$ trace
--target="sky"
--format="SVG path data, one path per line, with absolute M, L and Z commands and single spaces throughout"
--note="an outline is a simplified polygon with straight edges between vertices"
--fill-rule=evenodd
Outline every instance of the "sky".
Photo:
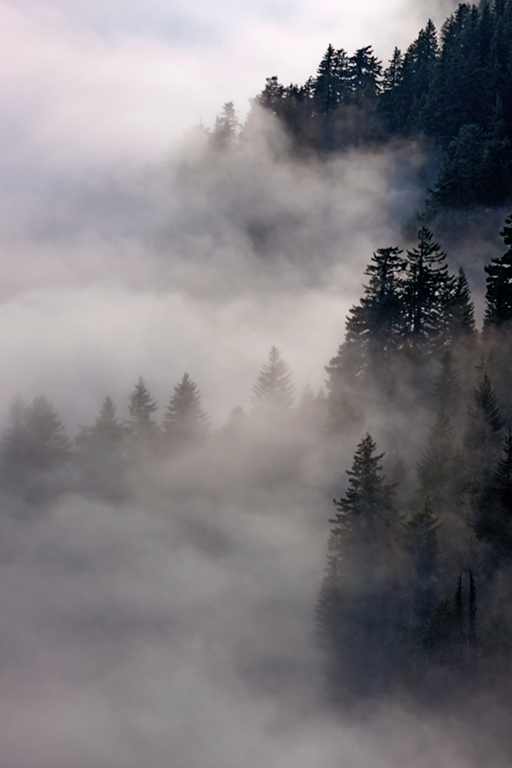
M 350 52 L 371 43 L 384 62 L 396 46 L 407 47 L 430 16 L 439 24 L 454 5 L 441 2 L 313 0 L 136 0 L 0 1 L 1 198 L 0 365 L 0 422 L 16 393 L 28 400 L 45 393 L 74 437 L 80 425 L 92 424 L 106 394 L 112 398 L 125 419 L 129 392 L 141 374 L 161 407 L 186 370 L 198 384 L 215 429 L 225 424 L 233 407 L 249 405 L 251 387 L 273 344 L 291 367 L 297 394 L 305 384 L 322 387 L 326 365 L 342 340 L 347 309 L 360 297 L 364 267 L 377 247 L 400 244 L 400 228 L 424 197 L 424 167 L 413 147 L 334 158 L 328 163 L 295 164 L 280 147 L 287 143 L 275 125 L 262 120 L 241 156 L 201 166 L 201 149 L 184 133 L 201 120 L 210 126 L 225 101 L 233 100 L 241 118 L 269 75 L 300 83 L 313 74 L 329 42 Z M 459 720 L 386 699 L 343 725 L 325 708 L 318 690 L 321 664 L 312 638 L 314 609 L 322 573 L 331 499 L 326 497 L 319 464 L 306 462 L 290 479 L 287 458 L 249 448 L 235 457 L 210 456 L 203 466 L 178 462 L 140 479 L 130 500 L 118 506 L 73 494 L 56 499 L 48 511 L 8 509 L 2 522 L 2 691 L 3 765 L 7 768 L 141 768 L 331 768 L 342 763 L 349 768 L 472 767 L 490 760 L 486 733 L 507 733 L 508 713 L 477 698 Z M 342 479 L 354 446 L 346 445 L 335 470 Z M 271 477 L 268 483 L 253 483 L 252 466 Z M 498 738 L 492 768 L 506 765 Z
M 330 0 L 317 3 L 306 0 L 221 0 L 213 4 L 203 0 L 164 2 L 160 0 L 72 0 L 4 2 L 0 3 L 2 65 L 0 87 L 3 117 L 2 142 L 4 157 L 13 178 L 38 168 L 48 173 L 101 165 L 115 159 L 131 157 L 139 161 L 154 160 L 177 140 L 186 128 L 202 120 L 210 126 L 225 101 L 234 101 L 241 118 L 246 113 L 250 98 L 262 90 L 267 76 L 278 75 L 282 83 L 302 82 L 314 72 L 329 42 L 350 52 L 370 43 L 384 62 L 390 59 L 394 46 L 407 47 L 430 16 L 440 24 L 453 4 L 437 1 L 429 3 L 394 0 L 389 2 Z
M 185 369 L 197 381 L 216 424 L 222 423 L 235 405 L 247 406 L 252 384 L 273 343 L 296 370 L 297 391 L 307 384 L 322 387 L 325 366 L 342 339 L 346 311 L 360 295 L 363 269 L 375 247 L 397 243 L 400 226 L 421 202 L 422 189 L 414 187 L 415 158 L 399 163 L 383 156 L 364 159 L 354 155 L 335 161 L 326 176 L 323 169 L 276 165 L 263 147 L 269 130 L 261 128 L 259 150 L 232 172 L 233 184 L 225 186 L 220 171 L 198 189 L 184 189 L 173 164 L 187 142 L 188 130 L 200 121 L 210 127 L 226 101 L 233 100 L 242 120 L 252 97 L 263 88 L 266 76 L 278 75 L 282 82 L 302 82 L 315 71 L 329 42 L 350 52 L 370 42 L 385 62 L 396 45 L 406 47 L 430 17 L 440 24 L 450 7 L 443 3 L 309 2 L 305 0 L 192 2 L 63 0 L 10 2 L 0 1 L 1 98 L 2 264 L 0 349 L 3 361 L 2 418 L 16 393 L 29 399 L 43 392 L 56 404 L 71 431 L 93 417 L 107 392 L 125 407 L 130 389 L 141 374 L 162 404 Z M 263 262 L 246 233 L 262 227 L 273 233 L 274 268 Z

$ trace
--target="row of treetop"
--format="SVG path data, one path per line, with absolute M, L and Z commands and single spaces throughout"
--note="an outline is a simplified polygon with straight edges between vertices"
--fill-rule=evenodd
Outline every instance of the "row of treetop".
M 430 20 L 404 52 L 396 48 L 387 66 L 383 66 L 368 45 L 350 54 L 329 44 L 316 73 L 302 85 L 282 85 L 276 76 L 267 79 L 265 88 L 252 102 L 273 115 L 285 128 L 297 153 L 304 155 L 312 153 L 328 154 L 335 151 L 401 139 L 419 140 L 437 149 L 441 164 L 439 175 L 426 205 L 431 214 L 444 207 L 462 208 L 506 204 L 512 193 L 512 0 L 494 0 L 477 6 L 463 3 L 446 20 L 439 33 Z M 251 124 L 252 112 L 242 130 L 236 116 L 233 102 L 225 104 L 211 133 L 212 145 L 222 149 L 233 149 Z

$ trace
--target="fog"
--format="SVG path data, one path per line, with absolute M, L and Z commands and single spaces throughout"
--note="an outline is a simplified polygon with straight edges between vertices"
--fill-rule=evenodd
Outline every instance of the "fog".
M 17 394 L 29 401 L 43 392 L 55 406 L 72 438 L 83 424 L 92 424 L 106 395 L 112 396 L 121 419 L 128 418 L 128 397 L 141 374 L 163 412 L 173 388 L 186 370 L 198 384 L 215 432 L 222 430 L 236 405 L 249 412 L 252 386 L 274 343 L 290 366 L 298 400 L 303 385 L 323 388 L 326 365 L 343 339 L 347 311 L 361 295 L 364 267 L 377 247 L 404 244 L 403 228 L 418 209 L 435 174 L 435 161 L 413 143 L 366 153 L 354 151 L 326 161 L 292 159 L 286 138 L 272 121 L 256 114 L 251 134 L 235 155 L 212 156 L 196 132 L 180 133 L 205 113 L 210 120 L 225 99 L 254 94 L 274 65 L 282 65 L 305 37 L 314 6 L 299 4 L 301 22 L 277 59 L 266 53 L 280 42 L 296 4 L 242 6 L 266 45 L 244 73 L 228 75 L 248 41 L 244 35 L 212 69 L 210 49 L 198 60 L 182 42 L 213 47 L 210 14 L 196 27 L 202 3 L 177 8 L 183 59 L 168 63 L 168 36 L 156 22 L 170 13 L 157 2 L 145 23 L 139 4 L 130 3 L 120 22 L 118 4 L 33 3 L 1 5 L 17 35 L 42 46 L 41 83 L 68 61 L 70 70 L 56 82 L 53 96 L 44 95 L 32 135 L 28 126 L 39 82 L 9 106 L 11 154 L 2 205 L 3 277 L 0 293 L 1 416 Z M 129 497 L 114 503 L 67 491 L 42 506 L 5 498 L 2 522 L 2 765 L 6 768 L 145 766 L 149 768 L 332 768 L 435 768 L 500 768 L 507 765 L 507 710 L 494 695 L 481 693 L 451 707 L 422 706 L 403 691 L 360 701 L 341 713 L 325 697 L 323 660 L 315 632 L 314 611 L 322 576 L 333 493 L 339 498 L 359 434 L 357 429 L 333 460 L 316 445 L 285 457 L 258 437 L 247 447 L 225 446 L 132 469 Z M 160 74 L 154 112 L 147 108 L 147 94 L 132 109 L 139 114 L 130 122 L 124 107 L 96 142 L 89 127 L 115 90 L 121 106 L 133 98 L 132 86 L 118 89 L 119 71 L 126 83 L 140 66 L 140 91 L 157 69 Z M 403 6 L 397 2 L 389 12 L 390 28 L 408 41 L 432 8 Z M 311 73 L 324 48 L 333 6 L 328 4 L 310 38 L 308 71 L 288 74 L 297 81 Z M 191 77 L 163 110 L 161 93 L 189 61 L 209 77 L 190 92 Z M 350 29 L 350 43 L 364 45 L 380 23 L 376 9 L 369 3 Z M 104 84 L 98 85 L 112 35 L 117 41 Z M 34 62 L 25 71 L 15 60 L 15 84 L 33 78 Z M 67 95 L 79 72 L 83 74 L 78 107 Z M 481 254 L 470 252 L 453 258 L 475 264 L 476 285 Z M 369 414 L 378 433 L 386 433 L 386 414 Z M 92 93 L 95 102 L 84 121 L 83 93 Z M 227 20 L 235 12 L 224 2 L 219 13 Z M 141 23 L 152 43 L 135 36 Z M 21 122 L 27 129 L 21 140 L 14 130 Z M 448 8 L 438 2 L 436 11 L 442 19 Z M 96 78 L 85 52 L 97 62 Z

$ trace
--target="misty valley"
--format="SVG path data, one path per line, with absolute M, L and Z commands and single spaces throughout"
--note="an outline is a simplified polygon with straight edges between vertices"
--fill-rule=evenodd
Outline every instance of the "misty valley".
M 397 47 L 385 67 L 368 45 L 350 54 L 329 44 L 316 73 L 300 86 L 269 77 L 241 122 L 232 101 L 225 103 L 212 128 L 197 124 L 160 162 L 66 175 L 56 181 L 17 181 L 7 199 L 3 238 L 10 263 L 0 292 L 6 405 L 0 431 L 2 712 L 5 768 L 445 768 L 509 768 L 512 763 L 512 126 L 512 0 L 456 7 L 438 31 L 430 20 L 403 54 Z

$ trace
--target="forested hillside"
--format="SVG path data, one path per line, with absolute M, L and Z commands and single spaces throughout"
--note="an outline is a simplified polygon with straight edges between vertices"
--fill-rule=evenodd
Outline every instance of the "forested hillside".
M 326 155 L 349 149 L 376 146 L 403 139 L 419 141 L 435 152 L 440 166 L 436 182 L 429 192 L 424 216 L 430 218 L 443 208 L 465 209 L 478 205 L 489 206 L 504 205 L 512 194 L 512 6 L 510 0 L 498 0 L 477 5 L 460 4 L 438 32 L 431 20 L 403 53 L 397 47 L 386 65 L 375 56 L 371 44 L 350 53 L 329 45 L 315 73 L 302 85 L 282 85 L 276 75 L 268 78 L 265 87 L 253 102 L 276 116 L 292 139 L 294 149 L 300 156 L 315 153 Z M 215 127 L 212 138 L 218 143 L 230 143 L 236 134 L 237 124 L 232 104 L 227 104 Z M 246 126 L 250 126 L 250 114 Z
M 9 711 L 4 768 L 303 768 L 504 768 L 510 765 L 512 638 L 512 0 L 461 4 L 437 30 L 430 20 L 406 49 L 381 62 L 369 44 L 351 53 L 330 44 L 313 75 L 302 85 L 284 85 L 274 75 L 251 101 L 245 118 L 227 101 L 211 128 L 196 124 L 166 153 L 144 162 L 99 157 L 94 169 L 58 153 L 60 169 L 15 172 L 2 230 L 7 266 L 0 303 L 4 406 L 0 418 L 0 467 L 2 696 Z M 162 76 L 160 37 L 150 77 Z M 114 72 L 119 65 L 116 37 L 109 60 Z M 35 136 L 30 163 L 45 145 Z M 82 112 L 66 101 L 73 125 Z M 85 38 L 106 56 L 98 37 Z
M 53 405 L 42 395 L 29 404 L 15 399 L 1 445 L 1 482 L 6 505 L 23 517 L 39 516 L 61 493 L 78 493 L 119 504 L 134 498 L 141 476 L 174 476 L 169 493 L 183 499 L 196 494 L 198 483 L 208 497 L 212 492 L 221 504 L 240 504 L 267 485 L 280 496 L 292 482 L 295 493 L 324 497 L 332 488 L 337 496 L 327 550 L 327 565 L 316 608 L 318 640 L 326 655 L 327 681 L 334 697 L 383 691 L 402 685 L 420 689 L 430 670 L 438 668 L 462 681 L 484 679 L 490 667 L 509 664 L 512 647 L 512 365 L 512 220 L 509 216 L 502 231 L 506 251 L 486 266 L 486 306 L 483 328 L 477 331 L 470 292 L 463 270 L 451 275 L 431 231 L 421 226 L 416 245 L 406 251 L 393 245 L 377 249 L 367 267 L 364 294 L 347 318 L 345 339 L 325 369 L 327 394 L 306 387 L 297 401 L 289 367 L 274 346 L 254 385 L 249 410 L 234 406 L 229 422 L 215 431 L 202 406 L 199 388 L 186 372 L 175 386 L 159 423 L 154 415 L 158 408 L 142 376 L 134 386 L 128 402 L 129 419 L 119 420 L 113 401 L 107 396 L 93 425 L 81 427 L 72 444 Z M 346 485 L 340 474 L 339 459 L 350 445 L 356 446 Z

